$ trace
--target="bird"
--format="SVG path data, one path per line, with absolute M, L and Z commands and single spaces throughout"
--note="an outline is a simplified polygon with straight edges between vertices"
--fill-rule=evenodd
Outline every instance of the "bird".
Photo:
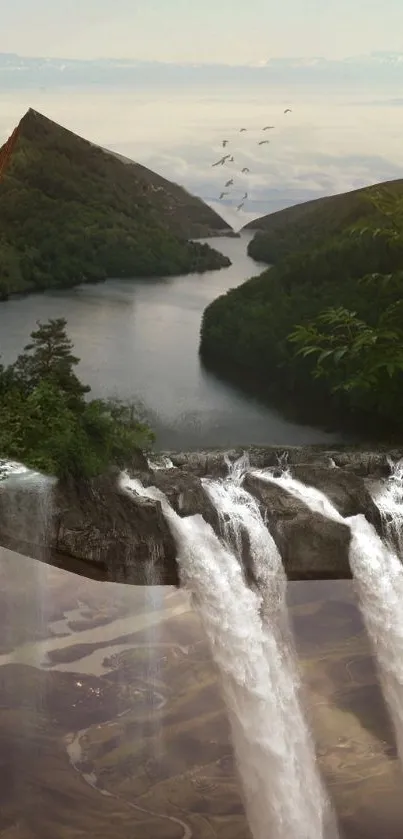
M 264 127 L 263 128 L 262 130 L 264 131 L 272 129 L 276 128 L 274 127 L 276 126 L 269 125 Z
M 230 193 L 226 192 L 221 192 L 220 197 L 219 195 L 219 200 L 220 200 L 226 195 Z
M 242 201 L 248 198 L 248 192 L 245 192 L 244 197 L 243 195 Z
M 239 212 L 244 205 L 244 202 L 242 202 L 237 206 L 236 210 L 237 208 L 237 212 L 238 210 Z
M 223 140 L 222 142 L 222 146 L 225 148 L 229 141 L 227 140 Z
M 266 140 L 261 140 L 263 141 L 259 141 L 258 144 L 259 145 L 265 144 L 269 144 L 270 141 Z
M 245 128 L 240 128 L 240 132 L 244 132 L 248 129 Z
M 221 159 L 211 165 L 214 167 L 214 166 L 223 165 L 228 158 L 230 158 L 230 155 L 228 154 L 224 156 Z
M 249 173 L 250 171 L 248 167 L 244 167 L 242 170 L 242 173 Z
M 228 180 L 225 184 L 225 188 L 226 187 L 233 185 L 234 182 L 233 179 Z
M 284 110 L 284 114 L 290 113 L 293 111 L 289 108 L 288 108 Z
M 233 156 L 229 156 L 228 154 L 229 162 L 234 162 L 234 158 Z

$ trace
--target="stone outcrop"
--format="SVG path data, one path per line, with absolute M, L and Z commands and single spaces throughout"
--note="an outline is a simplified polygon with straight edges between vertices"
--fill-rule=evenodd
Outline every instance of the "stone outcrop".
M 0 481 L 0 545 L 88 577 L 131 584 L 179 584 L 176 547 L 159 501 L 151 500 L 120 488 L 119 473 L 111 471 L 107 476 L 82 484 L 71 481 L 50 485 L 43 481 L 39 484 L 19 476 Z M 351 576 L 348 558 L 350 531 L 348 526 L 311 511 L 306 505 L 280 486 L 261 481 L 249 472 L 244 479 L 244 487 L 257 499 L 270 531 L 281 553 L 289 579 L 347 578 Z M 286 450 L 275 447 L 249 447 L 248 452 L 252 469 L 270 468 L 276 475 L 287 462 L 293 477 L 324 492 L 343 517 L 363 514 L 381 532 L 381 519 L 368 487 L 390 474 L 390 453 L 394 461 L 403 455 L 400 451 L 382 451 L 372 452 L 342 448 L 330 451 L 323 447 L 291 447 Z M 175 468 L 152 470 L 145 458 L 134 458 L 129 470 L 131 477 L 138 478 L 145 487 L 153 485 L 165 493 L 174 510 L 181 516 L 201 514 L 219 535 L 220 523 L 216 509 L 203 489 L 202 477 L 221 478 L 228 473 L 228 457 L 232 462 L 244 453 L 242 449 L 226 452 L 218 450 L 184 453 L 167 453 Z M 245 537 L 244 562 L 245 570 L 249 578 L 248 541 Z

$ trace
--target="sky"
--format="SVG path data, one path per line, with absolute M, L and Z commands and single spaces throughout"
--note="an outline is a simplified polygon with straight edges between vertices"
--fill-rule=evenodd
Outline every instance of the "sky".
M 13 52 L 28 56 L 87 58 L 107 57 L 184 62 L 258 63 L 272 57 L 299 56 L 323 56 L 327 58 L 340 58 L 379 51 L 403 51 L 403 0 L 339 0 L 248 0 L 125 0 L 24 0 L 0 0 L 1 21 L 0 52 Z
M 392 97 L 389 88 L 375 94 L 371 84 L 366 91 L 345 88 L 330 95 L 328 90 L 301 87 L 293 91 L 291 101 L 284 97 L 290 93 L 282 87 L 248 89 L 235 84 L 233 90 L 212 87 L 204 89 L 118 89 L 78 86 L 74 89 L 0 90 L 0 142 L 8 136 L 24 112 L 31 107 L 87 139 L 145 165 L 203 198 L 236 228 L 253 218 L 311 198 L 346 191 L 380 181 L 403 177 L 403 148 L 401 140 L 403 101 Z M 228 139 L 235 161 L 222 166 L 212 166 L 223 154 L 222 139 Z M 234 182 L 229 194 L 220 201 L 219 197 L 227 180 L 232 178 Z M 246 191 L 249 196 L 241 211 L 236 210 Z M 263 134 L 262 127 L 268 123 L 276 127 Z M 258 142 L 264 137 L 270 139 L 270 144 L 259 146 Z M 291 106 L 292 114 L 284 114 L 284 108 Z M 238 132 L 241 126 L 249 129 L 244 133 Z M 241 173 L 243 167 L 250 169 L 248 173 Z

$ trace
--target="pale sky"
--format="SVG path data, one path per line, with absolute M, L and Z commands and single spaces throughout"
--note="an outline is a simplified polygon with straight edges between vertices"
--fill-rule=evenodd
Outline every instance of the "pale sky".
M 403 51 L 403 0 L 316 0 L 197 0 L 77 0 L 0 0 L 1 21 L 0 52 L 13 52 L 29 56 L 85 58 L 111 57 L 147 60 L 240 63 L 258 62 L 271 57 L 318 56 L 337 58 L 367 54 L 374 51 Z

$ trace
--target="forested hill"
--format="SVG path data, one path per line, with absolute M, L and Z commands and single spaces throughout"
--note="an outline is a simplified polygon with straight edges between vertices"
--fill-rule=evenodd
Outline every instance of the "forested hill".
M 11 143 L 5 144 L 0 152 L 3 163 L 0 184 L 0 298 L 5 299 L 13 292 L 68 286 L 79 282 L 101 280 L 109 276 L 123 277 L 183 274 L 224 267 L 230 264 L 229 259 L 203 243 L 189 243 L 187 239 L 232 231 L 228 225 L 202 201 L 143 167 L 124 159 L 85 140 L 31 109 L 21 120 Z
M 379 215 L 376 207 L 367 200 L 373 190 L 378 190 L 381 184 L 305 202 L 253 220 L 242 229 L 257 232 L 250 242 L 248 250 L 250 255 L 257 260 L 273 264 L 292 253 L 316 247 L 333 236 L 339 235 L 341 230 L 361 220 L 367 219 L 375 222 Z M 392 194 L 403 195 L 403 179 L 383 183 L 382 188 L 387 188 Z
M 245 381 L 250 389 L 286 403 L 294 414 L 318 423 L 325 419 L 355 425 L 363 435 L 370 429 L 373 437 L 395 433 L 403 438 L 403 185 L 401 181 L 369 189 L 359 198 L 346 195 L 344 205 L 331 199 L 318 205 L 305 218 L 302 205 L 294 215 L 294 221 L 277 227 L 278 241 L 274 233 L 262 234 L 262 243 L 270 243 L 264 257 L 275 265 L 215 300 L 204 312 L 201 336 L 201 354 L 209 366 L 222 371 L 240 384 Z M 362 212 L 354 203 L 362 200 Z M 277 218 L 288 218 L 284 210 Z M 339 207 L 338 221 L 333 209 Z

